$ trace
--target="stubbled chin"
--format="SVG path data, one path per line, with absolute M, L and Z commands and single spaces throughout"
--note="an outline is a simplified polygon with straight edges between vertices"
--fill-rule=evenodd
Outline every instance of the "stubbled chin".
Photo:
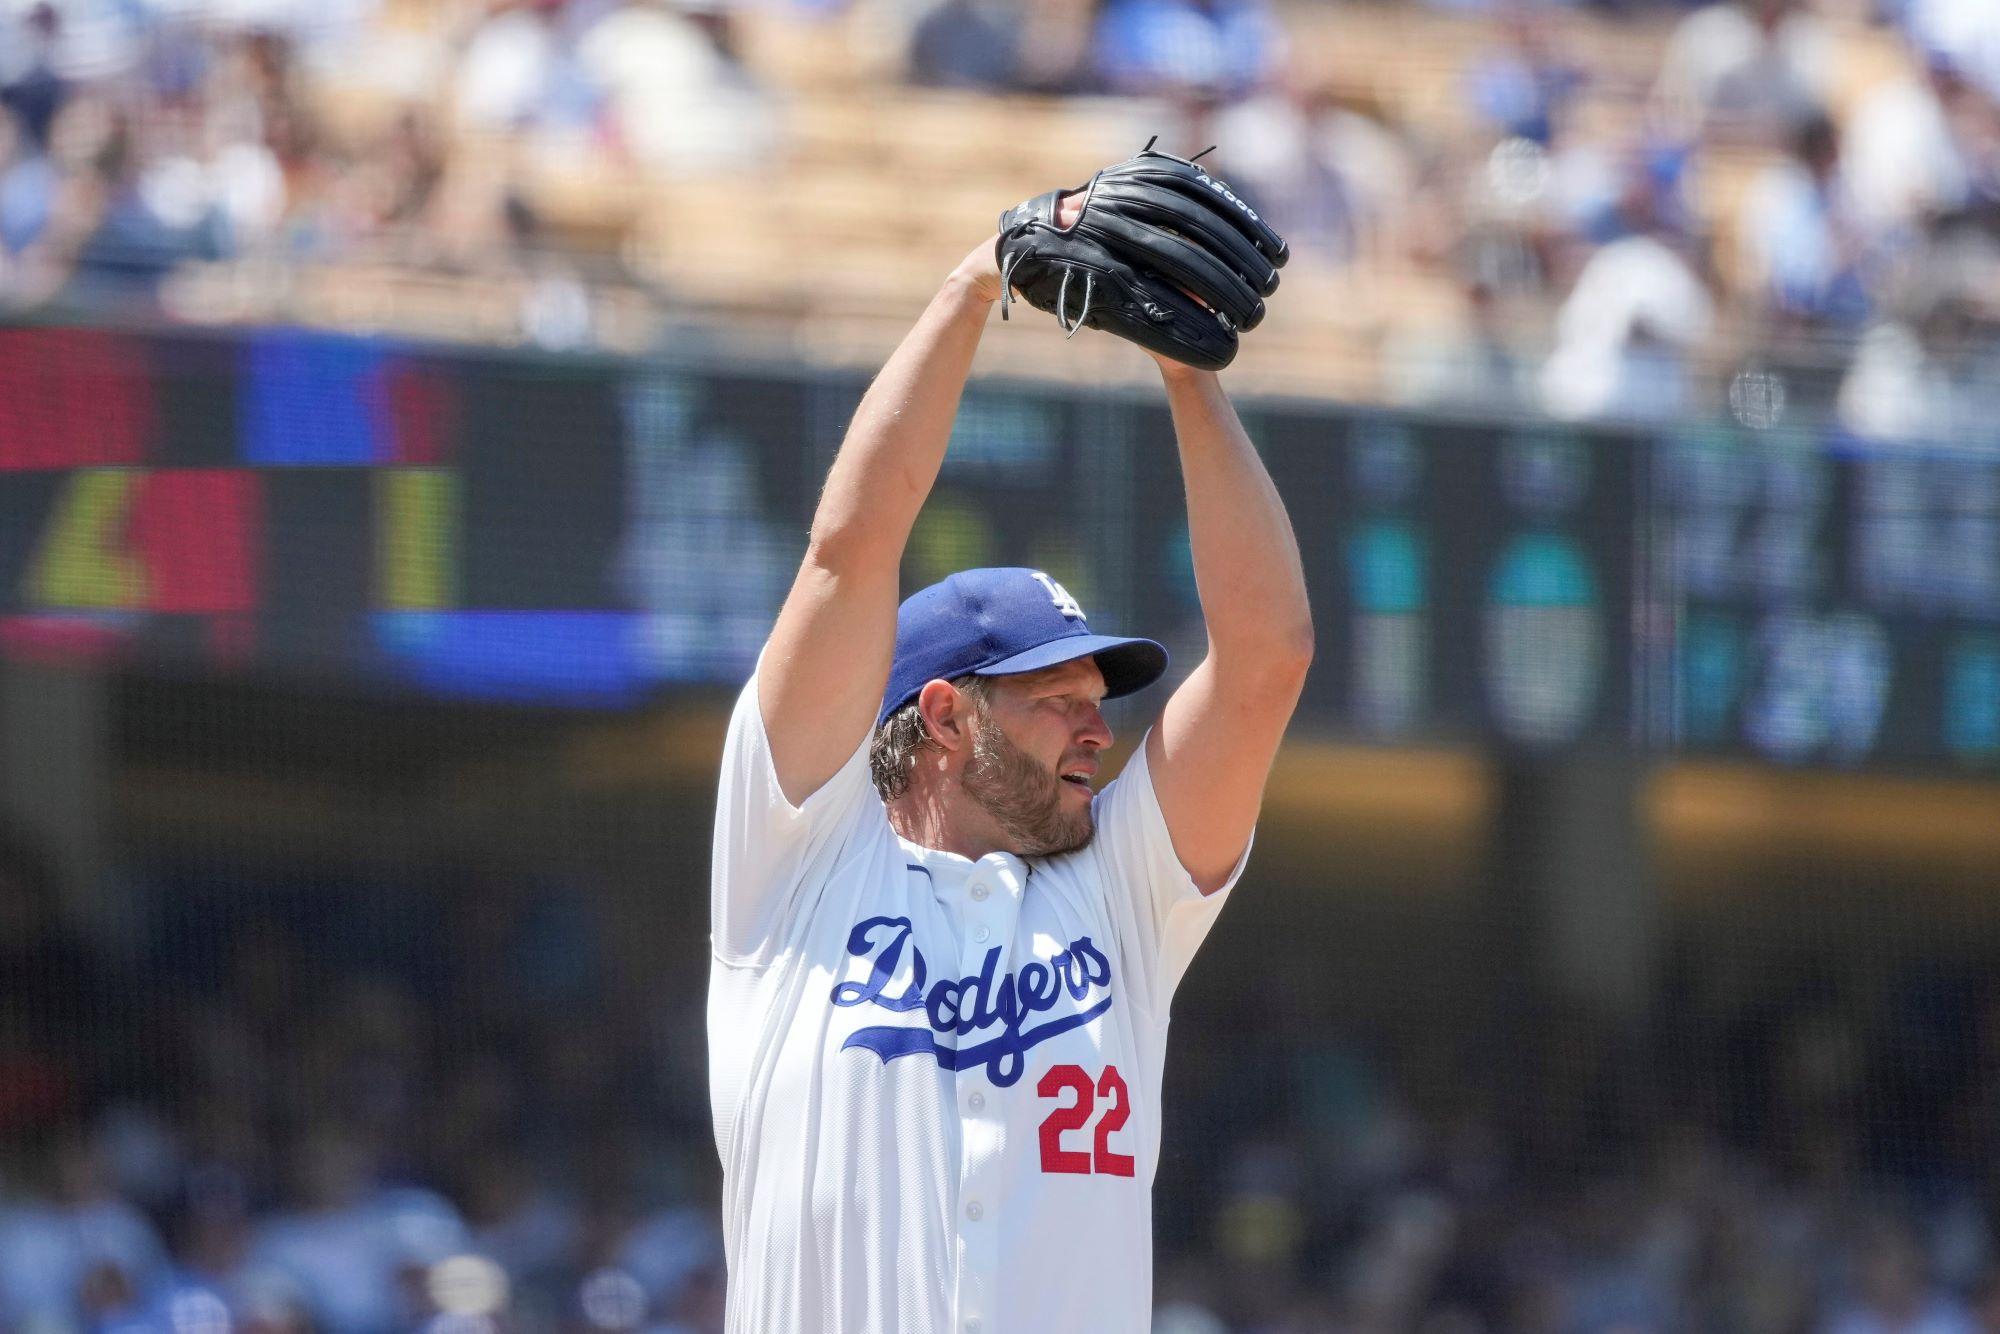
M 1088 799 L 1092 794 L 1085 790 L 1080 807 L 1064 814 L 1054 828 L 1044 831 L 1053 836 L 1033 853 L 1024 855 L 1058 856 L 1079 852 L 1088 847 L 1094 839 L 1096 830 L 1092 809 Z
M 1095 833 L 1094 821 L 1085 816 L 1065 839 L 1064 846 L 1042 855 L 1065 855 L 1082 851 L 1089 846 L 1094 839 Z

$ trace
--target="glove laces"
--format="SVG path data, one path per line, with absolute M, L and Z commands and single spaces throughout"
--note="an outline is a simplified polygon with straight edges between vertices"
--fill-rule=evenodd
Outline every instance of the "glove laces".
M 1086 322 L 1094 297 L 1095 273 L 1087 270 L 1082 309 L 1073 322 L 1067 318 L 1067 293 L 1075 265 L 1065 264 L 1055 312 L 1058 323 L 1068 338 L 1073 339 L 1075 332 Z M 1011 281 L 1011 275 L 1020 257 L 1020 251 L 1009 253 L 1001 274 L 1002 294 L 1000 301 L 1001 319 L 1006 320 L 1013 299 Z
M 1008 253 L 1001 272 L 1002 292 L 999 305 L 1002 321 L 1008 320 L 1008 311 L 1013 299 L 1011 275 L 1019 260 L 1021 251 L 1015 250 Z
M 1062 283 L 1060 288 L 1055 312 L 1059 325 L 1064 331 L 1067 339 L 1073 339 L 1075 332 L 1082 327 L 1087 319 L 1094 294 L 1094 271 L 1087 271 L 1082 310 L 1073 322 L 1066 322 L 1067 294 L 1071 278 L 1075 270 L 1075 265 L 1065 265 Z
M 1059 325 L 1068 337 L 1073 339 L 1075 332 L 1086 322 L 1094 297 L 1094 272 L 1087 270 L 1082 309 L 1073 322 L 1067 318 L 1067 292 L 1075 265 L 1065 263 L 1055 312 Z M 1002 321 L 1007 320 L 1013 299 L 1012 274 L 1024 252 L 1018 249 L 1007 253 L 1001 272 L 1002 293 L 999 304 Z M 1079 210 L 1077 220 L 1066 231 L 1074 230 L 1088 209 L 1103 172 L 1094 173 L 1084 189 L 1084 198 Z M 1053 227 L 1053 219 L 1047 224 L 1025 224 L 1020 230 L 1031 230 L 1038 225 Z

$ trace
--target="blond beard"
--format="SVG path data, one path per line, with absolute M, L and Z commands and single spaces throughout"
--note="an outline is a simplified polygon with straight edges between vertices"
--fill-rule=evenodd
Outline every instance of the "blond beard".
M 1073 813 L 1064 810 L 1065 784 L 1057 774 L 1014 744 L 982 709 L 976 723 L 973 753 L 960 779 L 965 791 L 996 820 L 1016 855 L 1044 857 L 1078 851 L 1089 845 L 1095 833 L 1093 814 L 1089 806 Z

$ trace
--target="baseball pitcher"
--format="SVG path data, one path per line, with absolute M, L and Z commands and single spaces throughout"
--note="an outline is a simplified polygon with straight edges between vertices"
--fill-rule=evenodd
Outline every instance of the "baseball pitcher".
M 1285 246 L 1243 202 L 1191 161 L 1149 151 L 1002 215 L 1002 232 L 959 264 L 865 394 L 826 480 L 802 565 L 728 727 L 714 834 L 709 1022 L 713 1119 L 724 1170 L 729 1329 L 737 1334 L 1140 1334 L 1151 1319 L 1151 1185 L 1160 1149 L 1162 1067 L 1172 994 L 1245 864 L 1268 770 L 1305 678 L 1314 640 L 1297 548 L 1284 507 L 1215 377 L 1275 286 Z M 1016 292 L 1072 329 L 1086 324 L 1136 340 L 1157 359 L 1175 424 L 1208 647 L 1113 782 L 1100 769 L 1113 739 L 1099 706 L 1160 679 L 1167 654 L 1157 642 L 1094 632 L 1077 600 L 1044 571 L 968 569 L 897 603 L 903 547 L 941 465 L 960 395 L 991 308 Z

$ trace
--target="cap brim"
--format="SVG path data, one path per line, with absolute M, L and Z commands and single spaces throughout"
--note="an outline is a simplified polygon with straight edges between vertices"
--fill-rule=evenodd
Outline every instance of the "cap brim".
M 976 676 L 1012 675 L 1041 670 L 1085 657 L 1094 657 L 1106 684 L 1106 699 L 1131 694 L 1156 682 L 1166 671 L 1169 659 L 1165 646 L 1149 639 L 1091 635 L 1059 638 L 975 671 Z

